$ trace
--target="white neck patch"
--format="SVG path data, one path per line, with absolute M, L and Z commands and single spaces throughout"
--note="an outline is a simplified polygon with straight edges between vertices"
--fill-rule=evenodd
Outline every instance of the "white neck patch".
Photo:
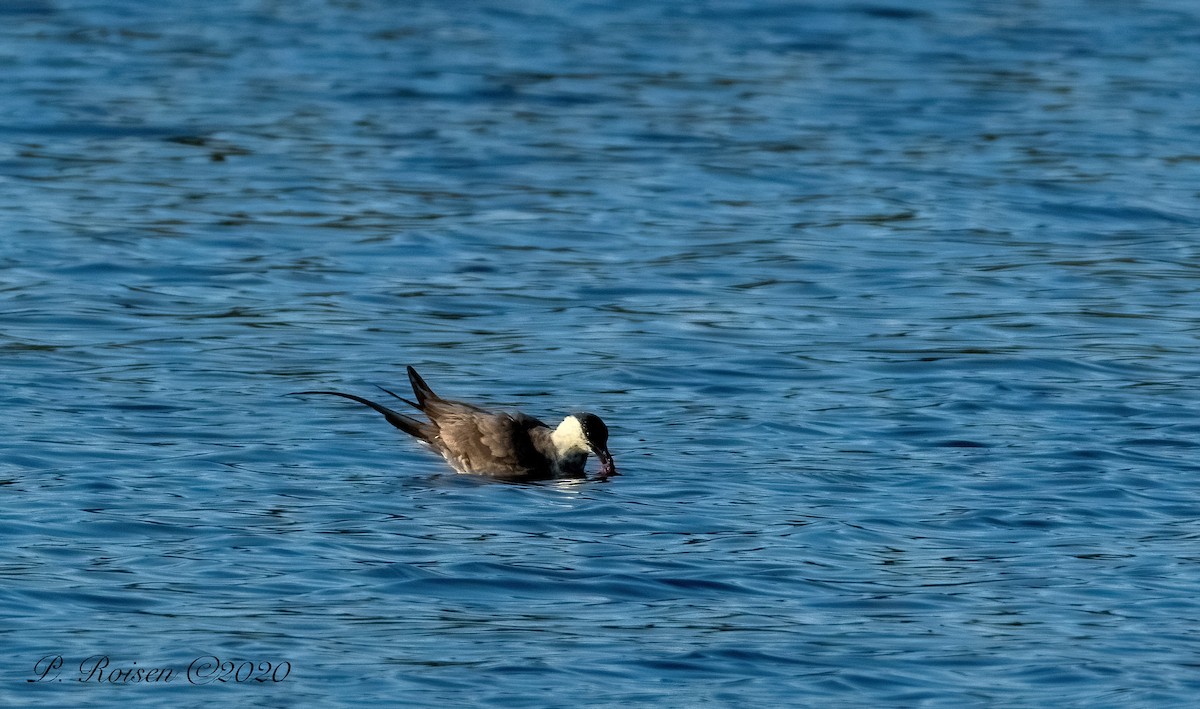
M 578 419 L 573 416 L 567 416 L 552 434 L 552 441 L 558 454 L 563 456 L 575 453 L 588 453 L 590 450 L 581 425 Z

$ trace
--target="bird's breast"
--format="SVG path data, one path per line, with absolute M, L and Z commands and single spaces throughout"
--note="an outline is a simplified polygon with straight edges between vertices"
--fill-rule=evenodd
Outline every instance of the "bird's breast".
M 556 471 L 559 475 L 576 476 L 583 475 L 587 457 L 587 453 L 572 453 L 561 457 L 557 460 L 555 465 Z

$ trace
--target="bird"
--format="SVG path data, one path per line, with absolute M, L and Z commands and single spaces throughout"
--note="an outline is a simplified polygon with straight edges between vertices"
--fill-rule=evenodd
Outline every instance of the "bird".
M 507 481 L 529 481 L 586 477 L 585 466 L 589 453 L 594 453 L 601 464 L 597 478 L 602 480 L 618 474 L 613 457 L 608 449 L 608 428 L 596 414 L 584 412 L 567 415 L 555 429 L 540 420 L 522 413 L 494 412 L 469 403 L 441 398 L 434 392 L 411 365 L 406 370 L 416 401 L 402 397 L 383 387 L 378 388 L 424 414 L 428 421 L 422 421 L 357 395 L 329 390 L 292 392 L 292 395 L 333 395 L 354 401 L 378 411 L 393 426 L 417 439 L 442 456 L 456 472 L 474 474 Z

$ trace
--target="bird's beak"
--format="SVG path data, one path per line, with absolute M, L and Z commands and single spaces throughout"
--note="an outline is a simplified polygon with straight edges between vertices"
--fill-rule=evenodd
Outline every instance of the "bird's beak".
M 610 452 L 605 448 L 598 448 L 594 451 L 601 464 L 598 476 L 601 478 L 605 478 L 618 475 L 614 460 Z

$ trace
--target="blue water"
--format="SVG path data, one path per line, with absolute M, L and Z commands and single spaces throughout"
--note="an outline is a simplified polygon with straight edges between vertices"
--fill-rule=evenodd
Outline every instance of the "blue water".
M 1193 1 L 676 3 L 178 2 L 27 0 L 0 5 L 0 498 L 0 706 L 317 706 L 1190 707 L 1200 688 L 1200 426 L 1196 416 L 1200 370 L 1200 10 Z M 375 384 L 401 389 L 410 363 L 442 394 L 550 418 L 587 408 L 607 420 L 621 476 L 604 483 L 501 484 L 456 475 L 369 410 L 341 400 L 285 397 L 295 389 L 332 388 L 373 396 Z

